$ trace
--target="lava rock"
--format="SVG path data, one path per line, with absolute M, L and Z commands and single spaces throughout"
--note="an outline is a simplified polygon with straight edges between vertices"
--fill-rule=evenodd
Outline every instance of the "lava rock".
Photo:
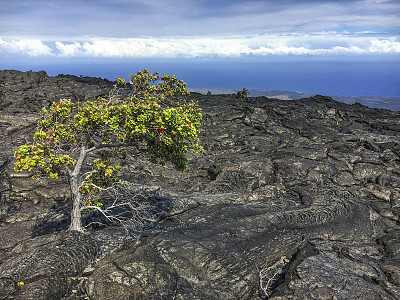
M 41 108 L 61 98 L 69 98 L 74 101 L 108 95 L 112 82 L 95 78 L 80 78 L 68 75 L 50 77 L 44 72 L 0 71 L 0 194 L 0 299 L 292 299 L 400 299 L 400 113 L 357 105 L 348 105 L 320 95 L 293 101 L 256 97 L 240 101 L 233 95 L 204 95 L 192 93 L 190 98 L 198 102 L 203 110 L 203 124 L 199 139 L 205 150 L 203 154 L 191 154 L 187 173 L 177 172 L 171 165 L 162 166 L 151 164 L 146 156 L 141 155 L 124 167 L 124 176 L 143 191 L 141 196 L 155 208 L 158 218 L 135 237 L 127 236 L 121 227 L 89 227 L 84 234 L 67 231 L 70 211 L 69 190 L 66 182 L 36 181 L 25 175 L 13 172 L 13 153 L 18 145 L 30 142 Z

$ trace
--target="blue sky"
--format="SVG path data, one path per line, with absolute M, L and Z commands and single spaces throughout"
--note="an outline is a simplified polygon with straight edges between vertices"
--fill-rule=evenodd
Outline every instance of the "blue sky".
M 112 58 L 146 59 L 219 58 L 308 56 L 306 57 L 367 56 L 390 56 L 398 60 L 400 56 L 400 0 L 356 0 L 352 1 L 292 0 L 251 0 L 247 1 L 235 0 L 92 0 L 12 0 L 0 0 L 0 59 L 49 59 L 54 60 Z

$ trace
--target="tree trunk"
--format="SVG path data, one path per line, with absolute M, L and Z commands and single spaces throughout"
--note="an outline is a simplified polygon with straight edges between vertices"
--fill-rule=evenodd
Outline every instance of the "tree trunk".
M 78 185 L 77 178 L 72 178 L 71 183 L 71 188 L 73 205 L 71 213 L 71 223 L 69 229 L 69 230 L 74 231 L 78 231 L 83 232 L 83 230 L 81 218 L 81 213 L 80 209 L 81 205 L 81 195 L 78 189 Z
M 80 155 L 73 171 L 70 177 L 71 182 L 70 185 L 71 189 L 73 206 L 71 213 L 71 222 L 69 230 L 74 231 L 78 231 L 83 232 L 81 217 L 81 194 L 79 190 L 79 184 L 80 186 L 79 177 L 80 171 L 86 155 L 86 146 L 85 148 L 86 140 L 82 145 L 80 151 Z

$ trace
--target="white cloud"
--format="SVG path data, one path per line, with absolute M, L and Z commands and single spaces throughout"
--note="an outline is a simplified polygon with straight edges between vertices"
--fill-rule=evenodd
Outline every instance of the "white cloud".
M 39 40 L 5 40 L 0 37 L 0 51 L 5 52 L 24 54 L 30 56 L 43 56 L 52 54 L 52 49 Z
M 375 54 L 393 54 L 400 53 L 400 43 L 393 40 L 381 40 L 364 37 L 358 38 L 342 36 L 324 36 L 320 34 L 315 36 L 265 36 L 242 38 L 206 38 L 156 39 L 152 38 L 144 39 L 101 39 L 78 43 L 65 43 L 57 42 L 56 44 L 61 56 L 83 56 L 106 57 L 135 57 L 139 58 L 148 57 L 193 57 L 210 56 L 235 57 L 243 55 L 318 55 Z
M 101 39 L 80 43 L 68 43 L 56 42 L 56 46 L 59 51 L 61 56 L 83 56 L 106 57 L 177 57 L 181 56 L 192 57 L 216 55 L 219 56 L 239 56 L 242 54 L 247 54 L 251 52 L 250 48 L 242 43 L 241 39 L 214 39 L 208 38 L 186 39 L 159 39 L 149 38 L 147 39 L 140 38 L 136 39 Z
M 149 58 L 204 57 L 208 56 L 235 57 L 250 55 L 255 56 L 282 55 L 349 55 L 372 54 L 400 54 L 400 43 L 396 37 L 381 39 L 362 34 L 357 37 L 331 32 L 320 32 L 306 35 L 291 34 L 287 35 L 264 35 L 251 37 L 213 38 L 179 38 L 159 39 L 155 38 L 107 39 L 91 39 L 78 41 L 64 42 L 58 41 L 45 43 L 55 45 L 54 51 L 40 40 L 4 40 L 0 38 L 0 51 L 5 52 L 24 54 L 29 56 L 48 55 L 56 55 L 60 57 L 110 57 L 133 58 Z
M 62 55 L 69 56 L 80 56 L 82 53 L 82 48 L 80 44 L 76 42 L 74 43 L 65 44 L 57 41 L 55 44 L 57 48 L 60 52 Z
M 387 40 L 373 40 L 370 42 L 370 46 L 368 49 L 369 52 L 376 53 L 400 53 L 400 42 L 393 41 Z

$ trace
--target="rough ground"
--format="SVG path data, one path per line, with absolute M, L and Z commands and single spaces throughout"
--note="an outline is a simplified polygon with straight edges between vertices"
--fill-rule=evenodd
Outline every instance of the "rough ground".
M 157 203 L 161 217 L 159 222 L 148 227 L 140 238 L 128 238 L 121 228 L 88 229 L 85 234 L 68 232 L 69 192 L 65 183 L 50 181 L 40 185 L 28 176 L 12 172 L 13 152 L 17 146 L 30 140 L 41 107 L 61 98 L 81 99 L 107 95 L 112 83 L 106 80 L 68 76 L 48 77 L 45 72 L 0 71 L 0 191 L 0 299 L 268 299 L 392 299 L 400 299 L 400 113 L 340 103 L 328 97 L 319 96 L 293 101 L 283 101 L 262 97 L 239 101 L 232 95 L 192 95 L 203 109 L 204 123 L 200 139 L 205 149 L 204 154 L 192 156 L 188 172 L 180 173 L 171 168 L 152 165 L 143 157 L 127 167 L 125 173 Z

